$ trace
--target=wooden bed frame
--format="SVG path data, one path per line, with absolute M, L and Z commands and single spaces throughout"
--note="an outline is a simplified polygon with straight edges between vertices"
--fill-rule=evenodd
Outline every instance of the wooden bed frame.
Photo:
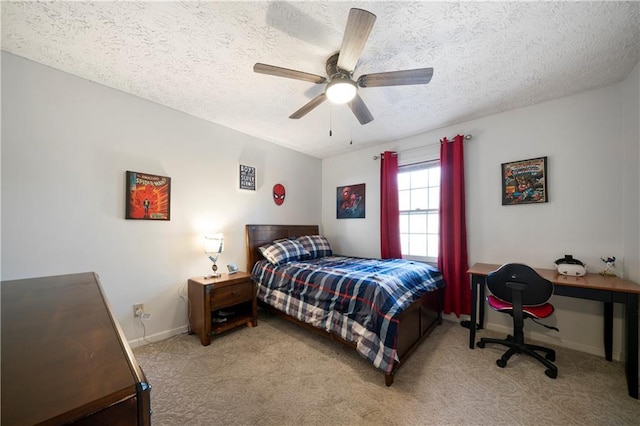
M 416 301 L 398 316 L 397 352 L 399 360 L 391 372 L 385 375 L 385 386 L 391 386 L 396 371 L 409 357 L 417 347 L 437 325 L 442 324 L 442 289 L 426 294 Z M 298 237 L 304 235 L 316 235 L 320 232 L 318 225 L 246 225 L 246 237 L 247 271 L 251 272 L 254 264 L 262 258 L 258 248 L 277 239 Z M 339 337 L 300 321 L 266 304 L 261 304 L 274 313 L 298 325 L 355 349 L 355 344 Z

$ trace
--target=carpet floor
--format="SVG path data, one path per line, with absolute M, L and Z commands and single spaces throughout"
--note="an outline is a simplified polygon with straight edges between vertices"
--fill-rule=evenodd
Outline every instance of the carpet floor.
M 489 345 L 484 349 L 468 350 L 468 331 L 456 323 L 445 321 L 419 347 L 397 373 L 392 387 L 385 387 L 383 374 L 354 351 L 284 320 L 261 312 L 258 327 L 236 329 L 213 339 L 210 346 L 201 346 L 198 336 L 185 334 L 135 348 L 133 352 L 151 384 L 152 425 L 163 425 L 640 425 L 640 402 L 627 396 L 623 363 L 607 362 L 603 358 L 564 348 L 557 348 L 556 362 L 559 372 L 556 380 L 547 377 L 541 364 L 525 355 L 514 355 L 504 370 L 494 363 L 505 350 L 501 346 Z M 483 330 L 478 335 L 504 337 L 490 331 Z

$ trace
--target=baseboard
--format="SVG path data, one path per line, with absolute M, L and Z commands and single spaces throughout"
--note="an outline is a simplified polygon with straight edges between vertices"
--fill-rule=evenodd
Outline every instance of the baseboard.
M 185 325 L 180 327 L 169 330 L 166 330 L 152 335 L 146 336 L 143 338 L 134 339 L 129 341 L 128 342 L 131 348 L 134 348 L 146 345 L 147 344 L 159 341 L 164 340 L 171 337 L 188 332 L 188 327 L 189 326 Z
M 543 344 L 567 348 L 594 355 L 604 358 L 604 348 L 584 344 L 577 342 L 570 341 L 557 338 L 551 338 L 548 336 L 534 332 L 530 332 L 524 331 L 525 339 L 534 340 Z M 504 334 L 512 334 L 512 329 L 508 327 L 495 324 L 485 324 L 485 329 Z M 617 351 L 613 351 L 612 356 L 613 360 L 620 361 L 624 359 L 624 353 Z M 449 315 L 443 315 L 443 319 L 449 321 L 458 323 L 462 320 L 451 314 Z

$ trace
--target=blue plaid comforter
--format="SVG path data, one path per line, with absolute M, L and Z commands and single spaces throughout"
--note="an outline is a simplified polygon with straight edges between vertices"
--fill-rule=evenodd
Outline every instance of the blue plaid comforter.
M 398 314 L 427 292 L 433 291 L 445 285 L 441 273 L 435 268 L 427 264 L 396 259 L 383 260 L 335 256 L 330 256 L 311 260 L 291 262 L 277 267 L 264 259 L 254 265 L 251 278 L 258 283 L 258 298 L 266 303 L 295 318 L 355 343 L 358 352 L 372 362 L 378 368 L 390 374 L 398 358 L 396 351 L 397 338 Z

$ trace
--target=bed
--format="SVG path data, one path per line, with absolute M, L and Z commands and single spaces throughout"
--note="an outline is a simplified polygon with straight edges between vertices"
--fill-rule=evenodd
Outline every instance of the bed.
M 259 304 L 268 310 L 294 323 L 344 344 L 354 349 L 384 373 L 386 386 L 390 386 L 397 371 L 415 349 L 442 320 L 441 313 L 444 280 L 437 269 L 422 263 L 397 260 L 350 258 L 315 249 L 306 244 L 319 238 L 318 225 L 246 225 L 247 271 L 252 272 L 252 279 L 257 283 Z M 299 247 L 298 241 L 305 243 L 311 254 L 307 251 L 299 258 L 273 259 L 271 249 L 285 245 Z

